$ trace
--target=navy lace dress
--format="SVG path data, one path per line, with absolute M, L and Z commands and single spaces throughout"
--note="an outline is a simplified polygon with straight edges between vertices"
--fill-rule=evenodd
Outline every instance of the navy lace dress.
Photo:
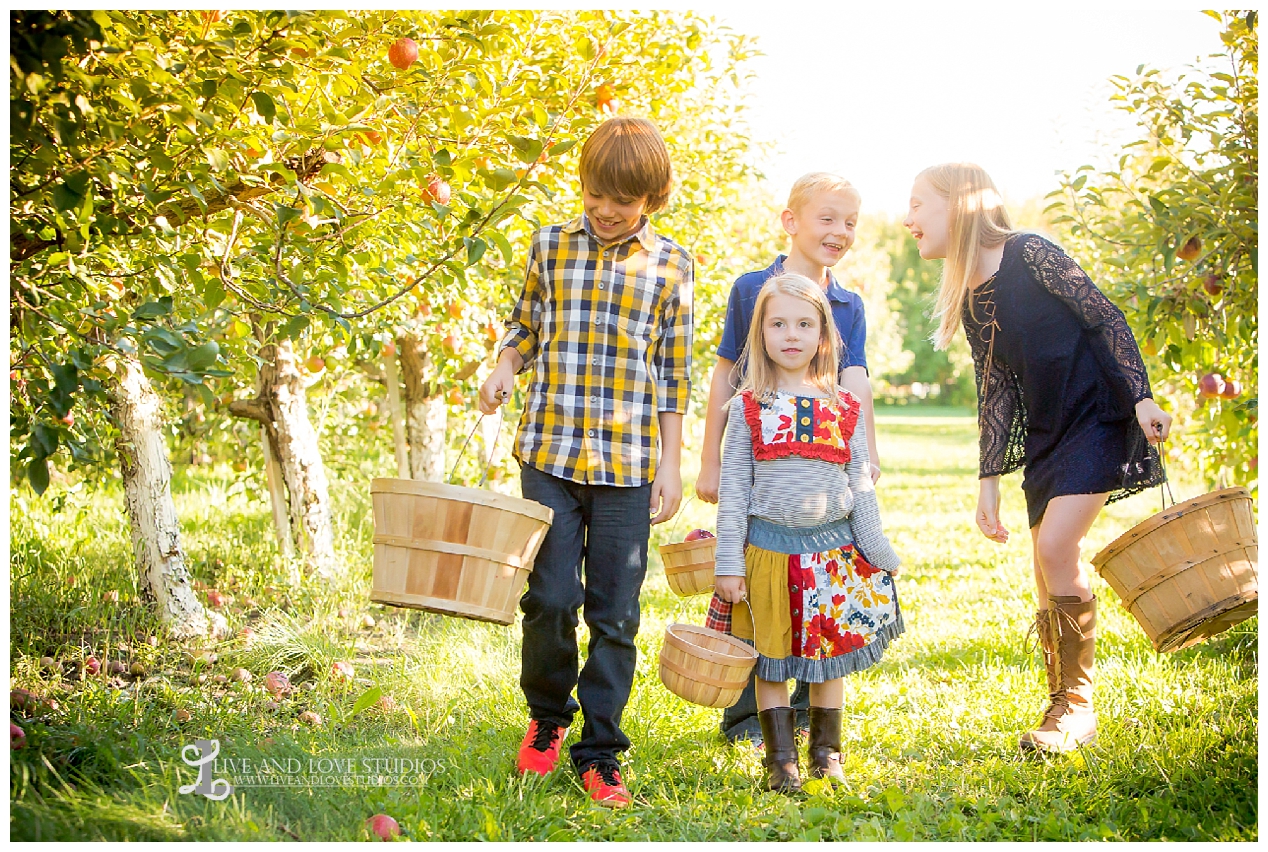
M 1024 466 L 1023 485 L 1031 528 L 1039 524 L 1049 501 L 1055 496 L 1109 492 L 1110 503 L 1163 481 L 1156 448 L 1149 444 L 1135 417 L 1134 404 L 1151 396 L 1148 377 L 1136 343 L 1121 311 L 1100 292 L 1081 268 L 1062 249 L 1038 235 L 1018 233 L 1008 237 L 996 276 L 970 293 L 961 315 L 974 359 L 979 397 L 980 478 L 1006 474 Z

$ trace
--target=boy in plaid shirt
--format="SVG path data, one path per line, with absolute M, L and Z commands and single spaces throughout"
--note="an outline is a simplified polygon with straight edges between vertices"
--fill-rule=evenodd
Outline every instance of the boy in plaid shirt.
M 631 744 L 619 726 L 635 672 L 640 590 L 646 570 L 650 525 L 671 519 L 681 503 L 681 429 L 690 389 L 693 266 L 687 250 L 654 233 L 646 216 L 665 207 L 673 178 L 668 152 L 655 125 L 644 119 L 614 118 L 601 125 L 582 147 L 579 171 L 585 213 L 570 223 L 543 228 L 533 236 L 523 292 L 511 315 L 495 369 L 480 389 L 480 411 L 491 414 L 510 394 L 517 374 L 529 371 L 530 381 L 514 451 L 521 464 L 522 495 L 552 508 L 555 517 L 535 561 L 521 605 L 524 611 L 521 685 L 532 717 L 516 761 L 519 772 L 546 775 L 556 767 L 563 738 L 578 708 L 584 713 L 581 739 L 570 748 L 570 758 L 594 802 L 619 808 L 631 803 L 616 756 Z M 578 609 L 591 633 L 588 660 L 578 673 Z

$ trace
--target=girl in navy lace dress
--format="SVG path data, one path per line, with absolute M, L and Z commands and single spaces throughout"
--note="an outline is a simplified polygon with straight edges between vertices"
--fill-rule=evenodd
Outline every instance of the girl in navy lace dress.
M 1104 504 L 1162 482 L 1156 443 L 1167 437 L 1172 419 L 1154 402 L 1139 349 L 1121 311 L 1097 289 L 1083 270 L 1057 246 L 1040 236 L 1013 231 L 999 194 L 989 176 L 977 165 L 957 163 L 930 167 L 916 176 L 906 222 L 924 259 L 946 259 L 936 307 L 940 320 L 935 347 L 945 349 L 962 323 L 974 357 L 979 397 L 980 486 L 976 522 L 983 535 L 1002 544 L 1010 534 L 999 518 L 999 477 L 1023 467 L 1039 605 L 1035 625 L 1045 657 L 1050 702 L 1038 727 L 1020 737 L 1022 751 L 1066 751 L 1095 740 L 1096 720 L 1092 701 L 1096 608 L 1087 573 L 1079 562 L 1080 543 Z

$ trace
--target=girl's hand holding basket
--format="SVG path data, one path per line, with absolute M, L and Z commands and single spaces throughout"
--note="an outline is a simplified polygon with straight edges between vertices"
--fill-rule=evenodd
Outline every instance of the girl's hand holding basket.
M 744 576 L 735 576 L 725 575 L 715 577 L 715 593 L 723 600 L 733 604 L 738 603 L 746 598 L 746 584 Z

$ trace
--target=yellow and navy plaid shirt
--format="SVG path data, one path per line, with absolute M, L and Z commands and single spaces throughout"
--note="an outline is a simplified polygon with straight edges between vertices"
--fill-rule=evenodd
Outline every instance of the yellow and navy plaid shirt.
M 584 215 L 569 223 L 542 228 L 533 235 L 523 292 L 507 323 L 508 332 L 500 348 L 515 347 L 532 377 L 516 439 L 515 458 L 553 476 L 585 484 L 636 486 L 653 480 L 658 458 L 658 412 L 686 413 L 689 399 L 692 332 L 693 264 L 687 250 L 654 233 L 647 219 L 639 230 L 620 242 L 604 245 L 594 236 Z

